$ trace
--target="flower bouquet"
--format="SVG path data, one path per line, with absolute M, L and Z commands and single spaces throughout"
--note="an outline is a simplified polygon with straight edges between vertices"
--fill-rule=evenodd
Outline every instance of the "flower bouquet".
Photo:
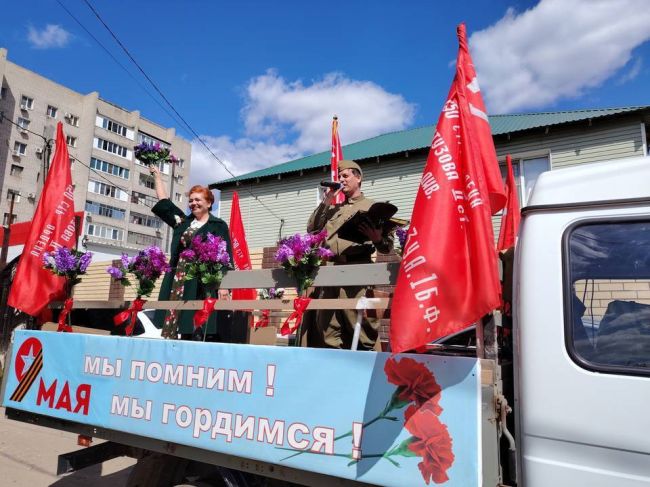
M 136 158 L 144 164 L 148 165 L 164 163 L 177 163 L 178 159 L 173 155 L 171 153 L 169 149 L 162 146 L 158 143 L 150 143 L 142 142 L 134 147 L 134 153 Z
M 333 257 L 333 253 L 323 245 L 327 237 L 326 229 L 320 232 L 312 234 L 297 234 L 280 240 L 278 249 L 275 255 L 275 259 L 287 272 L 291 276 L 297 280 L 297 290 L 299 295 L 303 295 L 306 291 L 313 283 L 315 271 L 328 259 Z
M 262 300 L 280 299 L 284 296 L 285 290 L 284 288 L 265 288 L 258 291 L 258 297 Z M 253 324 L 253 328 L 258 328 L 267 327 L 270 322 L 270 309 L 264 309 L 260 318 L 257 322 Z
M 64 247 L 60 247 L 52 252 L 45 252 L 43 255 L 43 264 L 44 268 L 59 276 L 64 277 L 66 281 L 65 288 L 66 300 L 63 308 L 59 316 L 57 331 L 71 332 L 72 329 L 69 323 L 70 313 L 73 303 L 71 296 L 73 287 L 82 280 L 78 276 L 86 273 L 86 271 L 92 259 L 92 252 L 82 252 Z M 65 322 L 68 317 L 68 323 Z
M 324 244 L 328 233 L 323 229 L 320 233 L 308 234 L 297 234 L 280 240 L 278 249 L 275 255 L 275 260 L 280 263 L 287 273 L 296 279 L 298 296 L 293 303 L 294 311 L 284 322 L 281 329 L 281 335 L 288 335 L 299 329 L 302 320 L 302 316 L 311 301 L 306 295 L 307 289 L 314 283 L 314 274 L 323 263 L 334 255 Z M 294 319 L 294 326 L 289 325 Z
M 107 268 L 107 272 L 124 286 L 131 286 L 131 281 L 126 275 L 133 274 L 137 282 L 136 297 L 130 308 L 122 312 L 115 316 L 114 321 L 115 325 L 118 326 L 130 318 L 130 321 L 126 329 L 126 333 L 129 337 L 132 334 L 136 316 L 139 311 L 141 311 L 145 302 L 142 298 L 150 296 L 154 288 L 156 280 L 164 273 L 171 270 L 165 254 L 158 246 L 152 246 L 140 251 L 135 257 L 130 257 L 126 254 L 122 254 L 121 261 L 117 266 L 111 266 Z
M 202 331 L 203 324 L 207 322 L 209 315 L 213 310 L 216 299 L 216 292 L 225 274 L 231 267 L 231 259 L 227 247 L 227 241 L 208 232 L 205 237 L 198 235 L 193 237 L 188 247 L 180 253 L 180 259 L 186 262 L 184 281 L 198 279 L 203 286 L 206 295 L 204 301 L 203 309 L 196 312 L 194 317 L 195 339 L 199 339 L 202 334 L 203 341 L 208 330 Z
M 395 232 L 397 237 L 399 246 L 396 250 L 396 253 L 401 256 L 403 256 L 404 249 L 407 242 L 408 234 L 408 227 L 398 227 Z

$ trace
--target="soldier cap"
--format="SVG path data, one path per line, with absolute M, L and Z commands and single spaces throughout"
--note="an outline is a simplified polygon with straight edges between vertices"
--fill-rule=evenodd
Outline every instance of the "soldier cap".
M 360 167 L 355 161 L 351 160 L 341 160 L 340 162 L 339 160 L 338 168 L 339 172 L 345 169 L 356 169 L 360 174 L 363 179 L 363 173 Z

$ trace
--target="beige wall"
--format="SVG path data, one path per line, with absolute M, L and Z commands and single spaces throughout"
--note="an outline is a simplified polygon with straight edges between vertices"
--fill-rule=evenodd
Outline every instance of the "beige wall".
M 173 153 L 184 160 L 184 166 L 174 168 L 175 178 L 172 193 L 187 194 L 191 157 L 191 143 L 176 135 L 174 128 L 164 127 L 141 116 L 140 111 L 130 111 L 100 98 L 96 92 L 85 95 L 78 93 L 8 61 L 6 49 L 0 49 L 0 79 L 6 95 L 0 102 L 0 111 L 15 122 L 20 116 L 30 120 L 29 129 L 50 139 L 54 138 L 56 122 L 63 121 L 65 134 L 76 137 L 76 147 L 68 147 L 70 155 L 81 160 L 72 164 L 72 175 L 75 186 L 75 209 L 83 212 L 87 200 L 112 206 L 126 211 L 125 219 L 121 220 L 94 214 L 84 224 L 84 235 L 89 222 L 123 230 L 123 241 L 114 241 L 92 236 L 88 238 L 89 249 L 101 254 L 117 255 L 122 251 L 132 252 L 143 246 L 128 244 L 128 231 L 159 239 L 163 246 L 167 241 L 167 227 L 163 224 L 159 232 L 154 228 L 130 222 L 130 211 L 151 216 L 150 206 L 133 203 L 130 196 L 134 191 L 155 197 L 155 191 L 141 185 L 139 174 L 149 175 L 147 168 L 136 163 L 133 157 L 125 158 L 94 147 L 94 138 L 98 137 L 120 145 L 131 151 L 138 142 L 138 133 L 142 132 L 170 145 Z M 22 133 L 19 128 L 6 121 L 0 124 L 0 219 L 8 210 L 9 202 L 6 197 L 8 188 L 19 190 L 22 195 L 14 210 L 18 221 L 27 221 L 32 218 L 42 186 L 44 157 L 36 152 L 44 147 L 43 139 L 34 134 Z M 87 191 L 89 179 L 122 188 L 129 196 L 126 201 Z M 107 173 L 88 170 L 92 156 L 101 160 L 131 170 L 128 180 Z M 98 116 L 107 118 L 124 126 L 134 134 L 129 138 L 97 126 Z M 26 154 L 19 157 L 11 154 L 16 140 L 27 144 Z M 23 94 L 34 99 L 34 107 L 30 110 L 21 110 L 19 103 Z M 79 117 L 79 126 L 73 126 L 65 116 L 66 112 Z M 56 118 L 47 117 L 48 104 L 58 109 Z M 20 175 L 11 175 L 12 165 L 22 167 Z M 171 175 L 163 175 L 165 185 L 171 187 Z M 184 209 L 187 201 L 184 195 L 178 205 Z M 35 198 L 27 198 L 30 193 Z
M 580 164 L 644 155 L 642 116 L 630 116 L 607 120 L 594 120 L 590 125 L 587 121 L 565 127 L 551 127 L 547 133 L 541 128 L 538 133 L 512 134 L 511 138 L 499 137 L 495 142 L 499 158 L 503 160 L 508 153 L 517 158 L 548 156 L 553 170 Z M 280 224 L 278 217 L 283 218 L 282 236 L 304 231 L 309 216 L 317 204 L 316 189 L 320 180 L 328 178 L 327 167 L 300 173 L 290 173 L 257 181 L 247 181 L 238 187 L 229 187 L 221 191 L 220 216 L 228 222 L 233 190 L 238 191 L 245 230 L 250 249 L 258 249 L 267 246 L 273 246 L 278 239 Z M 391 202 L 399 207 L 398 217 L 410 219 L 417 190 L 426 159 L 426 151 L 422 150 L 410 153 L 370 160 L 359 161 L 364 173 L 363 192 L 370 198 Z M 493 218 L 495 237 L 498 236 L 500 216 Z

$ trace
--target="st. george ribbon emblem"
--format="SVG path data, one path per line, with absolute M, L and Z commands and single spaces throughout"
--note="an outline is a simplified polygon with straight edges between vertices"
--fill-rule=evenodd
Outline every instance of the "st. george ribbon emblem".
M 21 402 L 38 376 L 43 366 L 43 348 L 41 342 L 36 338 L 30 336 L 20 347 L 16 355 L 15 366 L 15 372 L 19 383 L 16 389 L 10 397 L 11 401 Z

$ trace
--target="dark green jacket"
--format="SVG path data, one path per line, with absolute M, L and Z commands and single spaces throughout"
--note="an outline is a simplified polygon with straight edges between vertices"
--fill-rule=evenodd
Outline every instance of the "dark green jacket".
M 184 249 L 180 241 L 181 236 L 188 228 L 195 218 L 192 214 L 188 216 L 169 199 L 162 199 L 152 208 L 152 212 L 174 229 L 171 244 L 170 265 L 173 269 L 164 276 L 159 296 L 160 301 L 168 300 L 171 292 L 172 284 L 180 252 Z M 195 236 L 210 233 L 223 239 L 227 242 L 228 254 L 232 257 L 232 253 L 228 227 L 223 220 L 210 214 L 208 221 L 196 231 Z M 201 300 L 205 298 L 203 287 L 199 283 L 198 278 L 185 282 L 183 300 Z M 193 319 L 194 311 L 181 311 L 179 315 L 179 333 L 193 333 Z M 210 315 L 208 323 L 207 333 L 216 333 L 216 313 Z M 154 319 L 158 326 L 162 326 L 166 312 L 165 310 L 157 310 Z M 179 224 L 175 216 L 182 220 Z

